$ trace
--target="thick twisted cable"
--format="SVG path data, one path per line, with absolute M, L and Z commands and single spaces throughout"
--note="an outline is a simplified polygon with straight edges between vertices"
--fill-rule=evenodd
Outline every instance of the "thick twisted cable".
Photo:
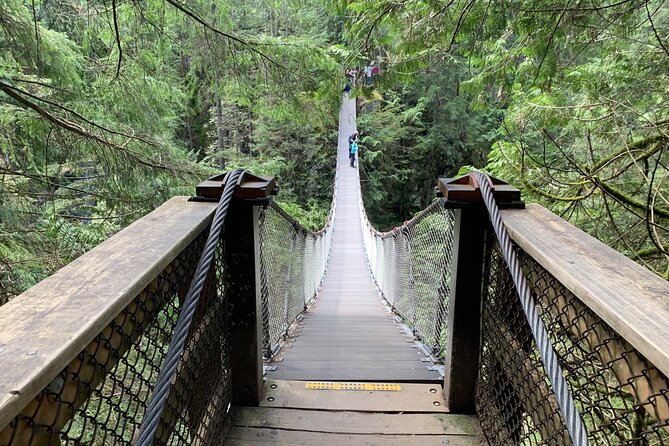
M 517 290 L 527 319 L 540 352 L 542 360 L 548 374 L 568 431 L 574 445 L 589 445 L 586 431 L 558 361 L 557 355 L 550 342 L 546 328 L 540 317 L 536 304 L 531 295 L 530 289 L 500 215 L 499 210 L 494 200 L 490 185 L 488 176 L 480 172 L 474 172 L 486 206 L 491 217 L 492 223 L 505 259 L 510 271 Z
M 169 395 L 172 380 L 185 345 L 192 320 L 200 298 L 222 231 L 226 215 L 236 186 L 245 170 L 237 169 L 228 173 L 224 179 L 225 186 L 211 225 L 211 229 L 197 267 L 189 290 L 179 315 L 171 342 L 160 372 L 151 400 L 141 424 L 139 438 L 136 444 L 140 446 L 151 446 L 155 436 L 165 404 Z

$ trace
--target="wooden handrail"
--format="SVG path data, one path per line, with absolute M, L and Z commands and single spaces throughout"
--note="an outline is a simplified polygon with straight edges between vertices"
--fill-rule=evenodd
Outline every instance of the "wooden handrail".
M 208 226 L 217 203 L 189 203 L 185 197 L 174 197 L 154 211 L 123 230 L 0 308 L 0 431 L 69 364 L 168 264 Z
M 532 204 L 525 210 L 502 210 L 504 223 L 512 238 L 527 254 L 533 258 L 588 307 L 644 356 L 665 375 L 669 377 L 669 283 L 645 268 L 538 205 Z

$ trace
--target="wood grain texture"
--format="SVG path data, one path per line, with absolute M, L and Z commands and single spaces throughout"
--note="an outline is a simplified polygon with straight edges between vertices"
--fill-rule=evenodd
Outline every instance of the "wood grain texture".
M 261 445 L 266 444 L 288 446 L 302 446 L 306 445 L 315 446 L 325 445 L 368 446 L 405 446 L 409 445 L 416 446 L 444 446 L 445 442 L 450 446 L 471 446 L 483 444 L 475 437 L 443 434 L 439 435 L 377 435 L 355 434 L 337 434 L 271 429 L 247 428 L 234 428 L 226 439 L 226 445 L 234 446 L 251 445 Z
M 231 423 L 235 426 L 261 428 L 271 428 L 314 432 L 389 435 L 477 435 L 479 427 L 477 418 L 473 416 L 452 414 L 404 414 L 366 413 L 346 411 L 328 411 L 256 407 L 236 408 Z
M 176 197 L 69 264 L 51 276 L 0 308 L 0 427 L 4 426 L 27 404 L 113 319 L 208 225 L 215 209 L 215 203 L 191 203 L 184 197 Z
M 476 438 L 466 435 L 372 435 L 350 434 L 332 434 L 317 432 L 294 431 L 274 429 L 242 428 L 235 428 L 226 439 L 225 444 L 234 446 L 272 444 L 279 444 L 285 446 L 301 446 L 308 445 L 312 446 L 329 445 L 364 446 L 406 446 L 410 444 L 414 446 L 444 446 L 444 440 L 451 446 L 470 446 L 483 444 Z
M 669 376 L 669 283 L 641 266 L 538 205 L 528 205 L 526 210 L 502 210 L 502 217 L 512 239 L 568 289 L 665 374 Z

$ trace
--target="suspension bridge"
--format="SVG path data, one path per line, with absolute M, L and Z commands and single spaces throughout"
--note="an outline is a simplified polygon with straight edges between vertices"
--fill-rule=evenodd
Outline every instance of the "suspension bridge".
M 360 191 L 359 169 L 349 167 L 347 138 L 356 128 L 356 101 L 345 97 L 341 106 L 336 175 L 331 209 L 324 229 L 309 232 L 273 202 L 275 179 L 234 171 L 198 185 L 195 199 L 176 197 L 0 308 L 0 445 L 244 445 L 248 444 L 455 445 L 669 444 L 669 283 L 537 205 L 523 205 L 518 189 L 477 172 L 459 179 L 439 179 L 439 197 L 411 220 L 387 233 L 378 232 L 368 220 Z

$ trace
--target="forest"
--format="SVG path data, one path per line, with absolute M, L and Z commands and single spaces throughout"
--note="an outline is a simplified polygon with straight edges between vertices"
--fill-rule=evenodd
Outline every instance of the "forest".
M 481 169 L 520 188 L 526 201 L 539 203 L 668 280 L 669 277 L 669 9 L 664 0 L 222 0 L 0 0 L 0 306 L 175 195 L 193 195 L 195 184 L 222 170 L 243 167 L 254 173 L 278 176 L 280 205 L 305 226 L 317 230 L 327 219 L 334 177 L 338 111 L 347 70 L 373 64 L 381 69 L 370 87 L 357 83 L 350 94 L 357 96 L 363 190 L 367 212 L 379 229 L 388 229 L 408 219 L 433 201 L 435 180 Z

